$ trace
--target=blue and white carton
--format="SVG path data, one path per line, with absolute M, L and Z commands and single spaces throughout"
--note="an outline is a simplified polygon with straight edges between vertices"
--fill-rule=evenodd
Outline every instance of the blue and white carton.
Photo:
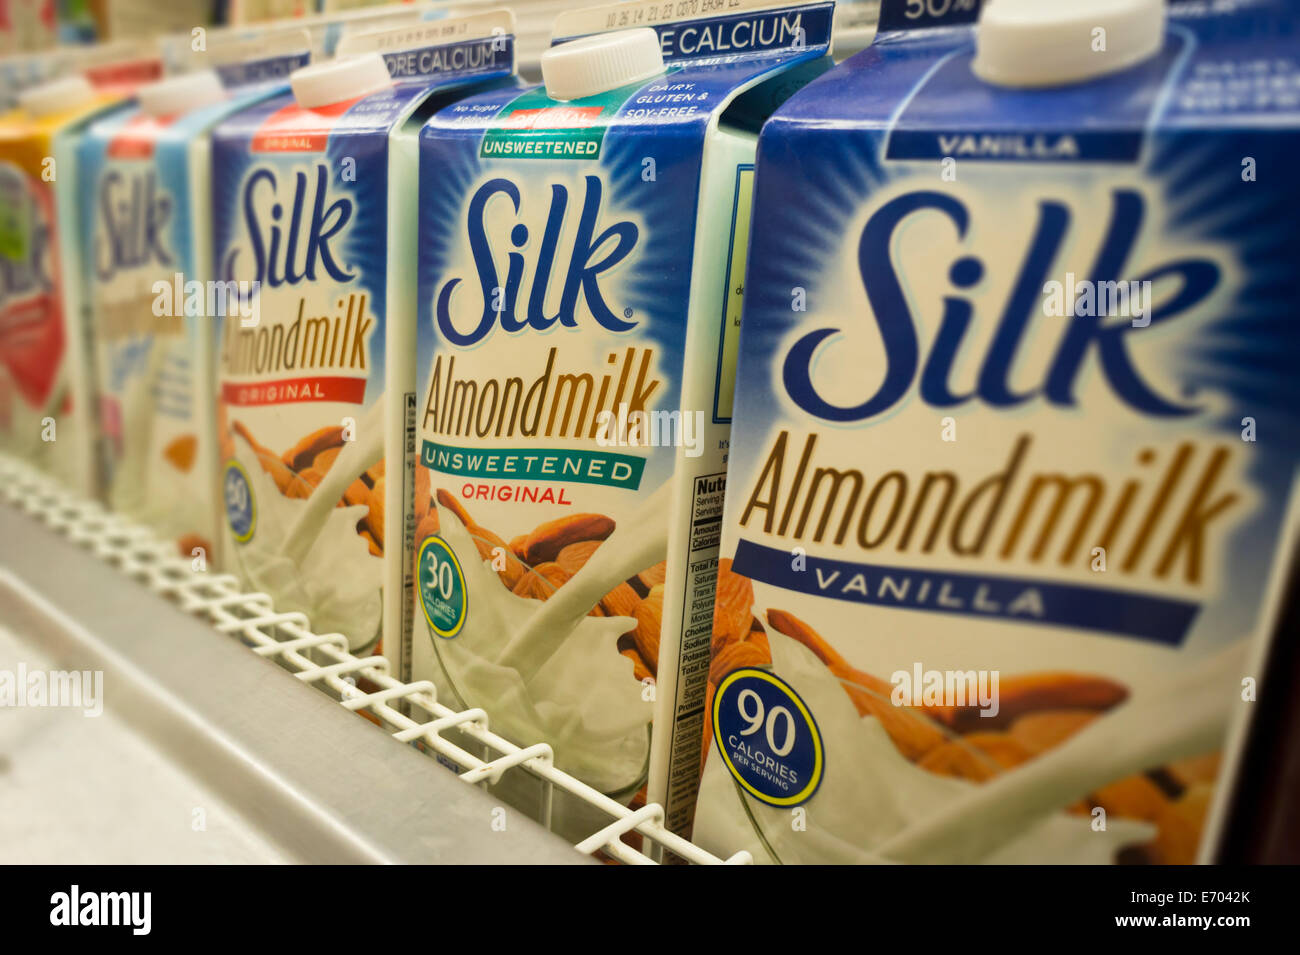
M 220 124 L 213 133 L 213 265 L 217 278 L 242 290 L 253 318 L 225 321 L 217 356 L 221 493 L 225 511 L 226 569 L 274 599 L 278 610 L 305 613 L 316 632 L 343 634 L 354 651 L 399 646 L 410 623 L 406 587 L 411 531 L 401 518 L 413 492 L 413 466 L 405 464 L 415 418 L 414 354 L 416 133 L 429 112 L 486 85 L 513 85 L 513 15 L 503 10 L 346 36 L 335 58 L 293 73 L 290 92 L 265 100 Z
M 698 778 L 718 541 L 756 132 L 775 105 L 827 68 L 832 4 L 731 3 L 680 17 L 660 3 L 630 2 L 560 15 L 542 65 L 544 86 L 477 94 L 435 114 L 421 134 L 418 348 L 416 625 L 405 675 L 433 681 L 450 705 L 488 708 L 496 730 L 522 743 L 551 745 L 557 764 L 605 793 L 659 803 L 674 831 L 688 829 Z
M 695 830 L 704 847 L 770 862 L 1189 862 L 1213 857 L 1295 542 L 1300 344 L 1291 317 L 1300 289 L 1294 156 L 1300 145 L 1296 11 L 1281 2 L 1172 6 L 1141 0 L 1097 7 L 995 0 L 973 24 L 975 4 L 953 4 L 927 23 L 921 4 L 885 2 L 876 42 L 791 98 L 763 128 L 759 148 L 718 589 L 746 592 L 768 652 L 758 662 L 723 663 L 737 636 L 715 628 L 709 741 Z
M 307 64 L 311 53 L 305 30 L 271 33 L 256 42 L 218 45 L 207 52 L 211 67 L 170 77 L 142 89 L 135 105 L 92 124 L 80 142 L 79 184 L 84 203 L 82 248 L 97 391 L 98 450 L 107 501 L 113 509 L 146 523 L 203 567 L 219 561 L 219 512 L 214 374 L 216 334 L 220 318 L 228 312 L 235 321 L 249 319 L 248 302 L 235 291 L 213 281 L 211 255 L 210 129 L 229 116 L 288 87 L 288 73 Z

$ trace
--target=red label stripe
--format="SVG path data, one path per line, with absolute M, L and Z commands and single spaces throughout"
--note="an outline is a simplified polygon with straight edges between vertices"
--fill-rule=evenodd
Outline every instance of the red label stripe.
M 227 404 L 245 406 L 281 404 L 304 402 L 334 402 L 360 404 L 364 399 L 366 378 L 335 377 L 307 377 L 259 382 L 239 383 L 225 382 L 222 386 L 222 398 Z

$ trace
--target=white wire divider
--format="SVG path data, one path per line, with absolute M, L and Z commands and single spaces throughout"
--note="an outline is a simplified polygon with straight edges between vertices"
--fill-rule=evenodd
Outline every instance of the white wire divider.
M 349 652 L 347 638 L 339 633 L 313 633 L 306 614 L 276 611 L 267 594 L 245 591 L 235 576 L 198 568 L 150 530 L 70 491 L 51 477 L 15 457 L 0 452 L 0 500 L 37 519 L 189 613 L 210 622 L 217 632 L 239 639 L 259 656 L 274 659 L 301 681 L 327 693 L 349 711 L 369 713 L 403 743 L 416 745 L 446 768 L 446 760 L 460 768 L 460 778 L 470 784 L 495 784 L 513 767 L 528 772 L 542 783 L 540 822 L 551 829 L 551 808 L 556 788 L 608 816 L 609 823 L 577 842 L 574 849 L 589 856 L 598 853 L 623 864 L 658 864 L 665 851 L 690 864 L 751 864 L 752 856 L 743 850 L 724 860 L 663 827 L 664 811 L 658 803 L 632 809 L 556 767 L 552 748 L 544 742 L 521 747 L 491 731 L 489 714 L 483 708 L 453 709 L 438 701 L 435 685 L 427 680 L 404 683 L 391 675 L 389 661 L 382 655 L 358 657 Z M 472 753 L 443 734 L 453 730 L 482 747 L 482 754 Z M 632 832 L 642 836 L 642 849 L 621 839 Z M 364 679 L 373 690 L 357 686 Z

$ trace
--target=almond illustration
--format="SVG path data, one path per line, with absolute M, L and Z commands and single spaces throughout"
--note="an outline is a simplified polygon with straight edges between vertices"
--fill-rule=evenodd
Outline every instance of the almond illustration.
M 976 733 L 933 747 L 919 759 L 917 766 L 939 774 L 981 782 L 1030 758 L 1032 754 L 1008 734 L 994 732 Z
M 602 598 L 599 605 L 606 616 L 634 616 L 636 607 L 640 604 L 641 600 L 631 586 L 625 583 L 621 583 Z
M 324 477 L 322 473 L 313 468 L 309 467 L 300 472 L 292 477 L 284 492 L 287 497 L 306 499 Z
M 1148 846 L 1154 863 L 1168 865 L 1187 865 L 1195 862 L 1205 820 L 1214 791 L 1213 784 L 1202 782 L 1190 787 L 1178 800 L 1161 807 L 1154 820 L 1158 828 L 1157 836 Z
M 713 702 L 716 692 L 716 685 L 710 680 L 706 685 L 706 693 L 704 715 L 704 732 L 703 736 L 700 769 L 700 773 L 703 773 L 713 736 Z
M 936 719 L 958 732 L 1005 728 L 1026 713 L 1042 710 L 1081 709 L 1104 711 L 1124 701 L 1128 695 L 1127 687 L 1106 678 L 1081 673 L 1048 671 L 1022 674 L 1002 675 L 999 681 L 999 711 L 996 717 L 982 717 L 979 706 L 935 707 L 928 710 Z
M 619 651 L 625 656 L 632 660 L 633 664 L 633 676 L 639 681 L 647 679 L 653 679 L 653 675 L 646 663 L 642 658 L 637 650 L 634 647 Z
M 1153 822 L 1167 809 L 1170 799 L 1146 774 L 1138 774 L 1118 780 L 1091 793 L 1090 798 L 1093 803 L 1104 808 L 1108 814 Z
M 804 644 L 840 678 L 879 695 L 887 701 L 892 691 L 892 684 L 856 669 L 811 627 L 792 614 L 778 609 L 768 609 L 767 614 L 768 623 L 779 632 Z
M 414 476 L 414 514 L 417 525 L 431 509 L 431 472 L 427 468 L 416 464 Z
M 200 550 L 206 555 L 212 555 L 211 544 L 207 539 L 196 533 L 188 533 L 178 538 L 177 543 L 180 555 L 185 558 L 192 558 L 196 549 Z
M 222 464 L 235 457 L 235 446 L 228 423 L 227 408 L 225 402 L 221 401 L 217 405 L 216 413 L 220 460 Z
M 490 530 L 479 525 L 471 524 L 468 529 L 473 539 L 481 559 L 492 563 L 503 583 L 512 590 L 528 570 L 511 551 L 505 541 Z
M 638 579 L 647 591 L 656 585 L 661 585 L 665 583 L 666 577 L 666 561 L 662 561 L 643 571 L 638 575 Z
M 521 534 L 510 540 L 508 545 L 511 550 L 521 561 L 525 559 L 525 544 L 528 534 Z
M 581 541 L 568 545 L 560 551 L 556 558 L 556 562 L 570 572 L 576 574 L 603 542 L 594 540 L 587 541 Z
M 906 758 L 915 761 L 935 747 L 944 743 L 946 738 L 943 729 L 917 709 L 895 706 L 891 701 L 892 686 L 885 681 L 854 668 L 812 628 L 790 613 L 770 608 L 766 615 L 769 624 L 779 632 L 804 644 L 824 663 L 839 680 L 859 714 L 876 716 L 895 745 Z
M 343 504 L 350 506 L 359 506 L 367 504 L 370 496 L 370 488 L 362 479 L 358 478 L 353 481 L 344 493 L 343 498 Z
M 723 643 L 740 642 L 750 630 L 753 618 L 752 612 L 754 596 L 752 583 L 750 579 L 732 571 L 732 560 L 723 558 L 719 562 L 715 594 L 713 625 L 714 642 L 721 636 Z
M 167 444 L 163 452 L 164 457 L 178 470 L 187 474 L 193 466 L 197 448 L 197 439 L 195 435 L 187 434 L 177 437 Z
M 526 563 L 533 564 L 553 561 L 565 547 L 572 543 L 589 540 L 603 540 L 613 533 L 615 522 L 605 515 L 588 513 L 570 515 L 543 523 L 528 534 L 523 543 L 523 558 Z
M 568 579 L 569 575 L 555 563 L 544 563 L 535 567 L 529 572 L 524 574 L 512 590 L 516 595 L 529 598 L 545 600 Z
M 651 589 L 647 596 L 638 603 L 632 614 L 638 623 L 632 633 L 634 642 L 643 659 L 653 674 L 657 675 L 657 665 L 659 657 L 659 647 L 663 608 L 663 586 L 659 585 Z
M 1067 710 L 1046 710 L 1028 714 L 1019 718 L 1012 724 L 1009 732 L 1014 739 L 1032 753 L 1037 754 L 1057 745 L 1081 729 L 1098 716 L 1098 712 L 1082 709 Z
M 763 666 L 771 663 L 770 656 L 763 652 L 762 648 L 748 642 L 729 643 L 718 655 L 714 656 L 710 663 L 709 680 L 716 685 L 730 672 L 743 667 Z
M 311 466 L 317 470 L 323 473 L 327 472 L 341 451 L 341 446 L 327 448 L 316 455 L 312 461 Z
M 439 505 L 452 511 L 467 528 L 474 523 L 461 501 L 445 489 L 439 488 L 436 492 L 436 497 Z
M 1164 771 L 1184 787 L 1189 788 L 1199 783 L 1212 783 L 1217 779 L 1220 762 L 1220 754 L 1218 751 L 1174 762 L 1164 766 Z
M 344 442 L 342 427 L 337 425 L 319 429 L 304 437 L 291 449 L 285 453 L 282 459 L 284 464 L 296 471 L 300 471 L 310 465 L 319 453 L 329 448 L 341 447 Z
M 369 496 L 369 512 L 367 520 L 370 530 L 380 547 L 384 546 L 385 538 L 385 478 L 380 477 L 375 482 Z
M 274 454 L 268 449 L 259 443 L 252 435 L 250 430 L 240 421 L 234 421 L 231 426 L 234 432 L 245 440 L 259 456 L 265 453 Z
M 281 493 L 286 493 L 295 476 L 292 470 L 287 467 L 274 452 L 257 442 L 243 423 L 236 421 L 232 426 L 235 432 L 241 436 L 250 446 L 256 454 L 262 469 L 271 476 Z

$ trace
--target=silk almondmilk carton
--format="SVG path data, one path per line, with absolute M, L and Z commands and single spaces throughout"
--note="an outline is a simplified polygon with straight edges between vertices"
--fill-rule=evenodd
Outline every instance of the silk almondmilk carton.
M 248 288 L 256 321 L 225 321 L 218 349 L 219 466 L 227 536 L 222 565 L 250 587 L 271 595 L 278 610 L 305 612 L 317 633 L 343 633 L 353 651 L 374 647 L 382 635 L 401 632 L 409 530 L 401 517 L 413 490 L 413 468 L 403 466 L 414 418 L 415 133 L 426 114 L 483 84 L 510 83 L 513 72 L 512 17 L 505 10 L 352 36 L 335 59 L 298 70 L 291 77 L 292 92 L 260 102 L 218 125 L 211 136 L 215 278 Z
M 1297 428 L 1297 186 L 1296 13 L 1279 2 L 1165 8 L 1159 0 L 1116 0 L 1103 5 L 994 0 L 974 23 L 917 23 L 918 4 L 885 2 L 876 42 L 789 100 L 765 126 L 760 140 L 719 584 L 707 747 L 694 837 L 716 853 L 748 849 L 760 862 L 1185 862 L 1212 857 L 1295 543 Z
M 296 30 L 207 49 L 213 68 L 178 74 L 139 89 L 137 105 L 91 124 L 80 144 L 81 193 L 85 198 L 83 255 L 98 393 L 99 449 L 108 505 L 153 527 L 188 557 L 214 559 L 221 519 L 218 496 L 214 369 L 217 327 L 222 317 L 247 326 L 256 320 L 252 297 L 211 279 L 210 129 L 228 116 L 287 87 L 289 73 L 309 62 L 309 41 L 306 31 Z
M 688 826 L 698 772 L 734 360 L 757 129 L 776 104 L 827 67 L 832 4 L 733 3 L 708 14 L 673 17 L 663 4 L 632 2 L 562 14 L 542 63 L 543 86 L 478 94 L 435 114 L 421 134 L 416 520 L 415 625 L 402 673 L 434 681 L 448 705 L 486 708 L 496 730 L 524 745 L 550 743 L 558 765 L 604 792 L 632 801 L 648 782 L 646 798 L 665 807 L 669 827 Z

